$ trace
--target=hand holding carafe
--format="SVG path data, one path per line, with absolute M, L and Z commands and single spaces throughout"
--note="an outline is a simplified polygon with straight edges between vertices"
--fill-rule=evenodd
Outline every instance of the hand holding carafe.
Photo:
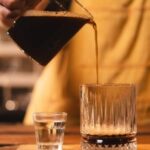
M 84 15 L 86 14 L 75 13 L 68 10 L 65 4 L 65 0 L 61 1 L 62 0 L 44 0 L 42 1 L 36 5 L 36 9 L 29 10 L 24 13 L 23 15 L 16 19 L 16 20 L 11 28 L 10 27 L 7 33 L 14 41 L 20 48 L 20 49 L 30 57 L 42 65 L 47 65 L 49 62 L 69 41 L 86 23 L 93 23 L 93 18 L 89 12 L 76 0 L 74 1 L 88 14 Z

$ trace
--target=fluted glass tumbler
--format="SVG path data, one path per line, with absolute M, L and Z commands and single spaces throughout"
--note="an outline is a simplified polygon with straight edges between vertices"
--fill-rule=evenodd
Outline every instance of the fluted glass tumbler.
M 103 146 L 115 146 L 136 142 L 136 134 L 137 130 L 136 123 L 136 93 L 135 86 L 132 84 L 102 84 L 104 85 L 96 84 L 86 84 L 80 86 L 80 94 L 81 108 L 80 113 L 81 120 L 80 129 L 82 137 L 82 141 L 91 144 L 95 144 Z

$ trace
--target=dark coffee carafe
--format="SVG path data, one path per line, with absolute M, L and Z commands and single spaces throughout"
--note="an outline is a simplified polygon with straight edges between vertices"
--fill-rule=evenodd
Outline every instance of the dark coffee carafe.
M 17 19 L 13 26 L 7 31 L 10 36 L 25 53 L 36 61 L 42 65 L 46 65 L 64 46 L 80 29 L 84 24 L 92 22 L 91 21 L 91 17 L 89 17 L 85 15 L 79 15 L 72 13 L 68 11 L 50 11 L 47 9 L 51 8 L 49 3 L 46 8 L 45 11 L 37 10 L 31 10 L 27 11 L 24 15 Z

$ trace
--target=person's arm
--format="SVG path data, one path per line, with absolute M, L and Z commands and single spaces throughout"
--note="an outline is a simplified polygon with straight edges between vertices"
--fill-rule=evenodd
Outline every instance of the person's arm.
M 11 24 L 14 20 L 15 19 L 23 13 L 28 9 L 32 8 L 41 0 L 0 0 L 0 22 L 1 20 L 4 24 L 8 25 Z

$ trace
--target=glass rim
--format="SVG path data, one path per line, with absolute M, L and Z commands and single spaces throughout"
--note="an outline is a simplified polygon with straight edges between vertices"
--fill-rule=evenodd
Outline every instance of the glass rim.
M 116 87 L 135 87 L 135 84 L 133 83 L 106 83 L 102 84 L 92 83 L 89 83 L 85 84 L 81 84 L 80 87 L 113 87 L 111 86 Z
M 49 117 L 62 116 L 66 117 L 67 115 L 67 113 L 65 112 L 33 112 L 33 114 L 31 114 L 35 117 L 38 116 Z

